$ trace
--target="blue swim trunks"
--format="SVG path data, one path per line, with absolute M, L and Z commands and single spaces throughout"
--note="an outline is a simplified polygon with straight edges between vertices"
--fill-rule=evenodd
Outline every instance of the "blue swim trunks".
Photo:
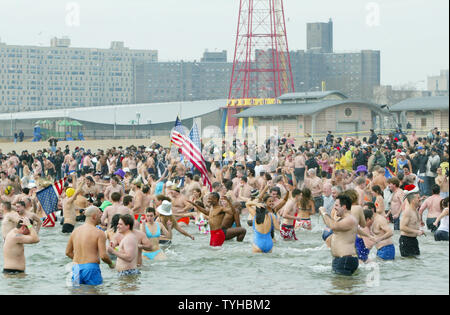
M 80 284 L 89 285 L 99 285 L 103 283 L 103 281 L 99 264 L 95 263 L 89 263 L 87 264 L 74 264 L 72 267 L 72 281 L 73 285 L 82 285 Z
M 378 257 L 384 260 L 394 260 L 395 258 L 395 248 L 393 244 L 391 244 L 378 249 L 377 254 Z
M 363 239 L 356 236 L 356 238 L 355 245 L 357 254 L 359 259 L 364 262 L 368 260 L 368 256 L 370 252 L 370 250 L 366 248 Z

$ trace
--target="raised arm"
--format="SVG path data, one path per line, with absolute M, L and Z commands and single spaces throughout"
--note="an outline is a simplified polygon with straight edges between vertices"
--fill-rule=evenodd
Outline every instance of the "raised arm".
M 187 202 L 192 205 L 198 210 L 204 214 L 209 216 L 209 211 L 202 207 L 188 200 Z

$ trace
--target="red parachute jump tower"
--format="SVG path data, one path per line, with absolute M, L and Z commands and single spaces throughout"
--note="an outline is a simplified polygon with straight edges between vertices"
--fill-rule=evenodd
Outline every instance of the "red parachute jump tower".
M 249 124 L 248 120 L 239 119 L 233 116 L 251 106 L 274 103 L 276 102 L 276 98 L 285 93 L 294 92 L 294 86 L 287 37 L 286 30 L 283 0 L 240 0 L 240 4 L 234 58 L 227 106 L 224 113 L 223 128 L 239 126 L 241 128 Z

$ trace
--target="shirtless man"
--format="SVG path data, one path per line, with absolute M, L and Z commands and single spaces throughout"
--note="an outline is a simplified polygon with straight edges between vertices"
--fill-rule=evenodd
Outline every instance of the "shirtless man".
M 182 227 L 188 225 L 190 221 L 189 217 L 184 216 L 185 211 L 189 208 L 186 197 L 180 193 L 180 189 L 178 188 L 174 188 L 176 189 L 171 189 L 168 194 L 169 196 L 172 200 L 172 208 L 173 214 L 178 223 Z
M 131 156 L 129 156 L 128 164 L 128 168 L 129 168 L 131 173 L 133 176 L 137 176 L 137 163 L 135 159 Z
M 226 197 L 221 197 L 222 205 L 225 204 L 232 211 L 232 215 L 229 211 L 226 212 L 223 220 L 221 228 L 225 233 L 225 240 L 229 240 L 237 237 L 238 240 L 242 238 L 242 241 L 246 234 L 246 228 L 241 227 L 240 218 L 240 212 L 242 211 L 241 204 L 237 202 L 234 204 L 232 203 L 230 198 Z M 235 227 L 232 225 L 235 224 Z
M 209 217 L 209 221 L 211 232 L 210 246 L 215 247 L 222 246 L 226 239 L 226 235 L 227 231 L 222 230 L 222 223 L 226 213 L 233 215 L 232 210 L 228 208 L 225 208 L 219 205 L 220 197 L 218 193 L 213 192 L 208 195 L 209 210 L 203 208 L 198 205 L 188 201 L 192 205 L 200 211 Z M 237 236 L 237 241 L 242 242 L 245 236 L 245 233 Z
M 145 204 L 144 195 L 141 189 L 142 185 L 143 184 L 139 181 L 133 181 L 131 188 L 134 194 L 133 199 L 134 197 L 134 206 L 132 210 L 134 214 L 143 214 L 145 213 L 145 209 L 149 206 L 149 204 Z
M 301 191 L 298 189 L 294 189 L 292 192 L 291 197 L 286 203 L 280 212 L 280 216 L 284 217 L 283 219 L 280 231 L 281 236 L 285 240 L 297 240 L 295 233 L 295 226 L 293 221 L 297 219 L 296 215 L 298 212 L 298 208 L 299 208 L 298 204 L 301 198 Z
M 117 226 L 117 232 L 121 234 L 122 238 L 117 248 L 112 242 L 109 244 L 107 249 L 109 254 L 117 256 L 116 269 L 120 276 L 128 276 L 137 275 L 141 273 L 137 267 L 138 261 L 138 255 L 139 251 L 138 246 L 138 240 L 133 232 L 134 218 L 130 215 L 121 215 L 119 222 Z
M 20 219 L 20 217 L 17 212 L 12 210 L 12 207 L 10 202 L 4 201 L 1 206 L 2 208 L 3 215 L 2 226 L 2 234 L 3 240 L 4 240 L 9 232 L 15 228 Z
M 101 223 L 103 226 L 107 226 L 108 229 L 111 228 L 111 221 L 114 215 L 117 214 L 123 215 L 128 214 L 133 215 L 133 212 L 127 207 L 120 203 L 121 196 L 119 192 L 115 192 L 111 194 L 112 205 L 107 207 L 106 207 L 101 217 Z
M 96 207 L 92 206 L 87 208 L 85 212 L 86 218 L 85 223 L 81 226 L 76 228 L 70 236 L 66 249 L 66 256 L 72 259 L 74 264 L 72 267 L 72 284 L 77 285 L 83 284 L 90 285 L 100 285 L 103 281 L 99 267 L 100 259 L 106 263 L 110 268 L 114 268 L 114 264 L 106 253 L 106 237 L 104 233 L 95 226 L 100 223 L 101 211 Z
M 335 204 L 336 215 L 340 219 L 334 220 L 326 211 L 322 206 L 319 211 L 322 216 L 325 223 L 333 232 L 331 239 L 331 253 L 333 257 L 332 269 L 335 273 L 349 276 L 353 274 L 357 269 L 359 265 L 359 261 L 356 254 L 355 243 L 358 226 L 358 221 L 351 213 L 352 202 L 348 196 L 340 194 L 337 198 Z
M 391 214 L 394 222 L 394 230 L 400 230 L 400 215 L 402 211 L 402 205 L 404 194 L 403 190 L 399 188 L 400 184 L 399 180 L 395 177 L 388 180 L 388 184 L 389 188 L 392 193 L 392 195 L 390 203 L 390 209 L 387 215 Z
M 401 235 L 399 241 L 399 245 L 402 258 L 403 257 L 419 256 L 420 254 L 419 244 L 416 236 L 426 235 L 420 228 L 420 220 L 419 216 L 418 211 L 420 204 L 420 200 L 419 189 L 415 188 L 405 193 L 405 199 L 407 200 L 402 219 L 400 226 Z
M 248 184 L 248 182 L 247 177 L 243 176 L 240 181 L 239 185 L 236 188 L 234 192 L 238 202 L 240 202 L 243 209 L 245 208 L 245 203 L 250 200 L 251 196 L 251 192 L 253 188 Z
M 323 206 L 323 201 L 322 197 L 323 185 L 322 180 L 318 177 L 316 175 L 316 169 L 311 169 L 307 170 L 307 178 L 305 178 L 304 187 L 310 189 L 313 199 L 314 199 L 315 209 L 317 209 Z
M 381 189 L 383 192 L 387 186 L 387 181 L 385 175 L 385 170 L 381 167 L 378 164 L 374 169 L 373 174 L 372 187 L 376 185 L 378 185 Z
M 297 152 L 295 157 L 294 160 L 294 170 L 296 178 L 298 183 L 302 184 L 304 180 L 305 170 L 305 164 L 306 160 L 303 153 L 299 151 L 300 152 Z
M 119 178 L 117 176 L 113 176 L 111 179 L 111 183 L 110 186 L 107 187 L 105 191 L 105 198 L 110 201 L 111 201 L 111 194 L 115 192 L 117 192 L 121 194 L 122 197 L 125 193 L 123 187 L 119 184 L 120 182 Z
M 379 214 L 375 211 L 369 209 L 365 209 L 364 213 L 366 220 L 366 228 L 367 226 L 375 237 L 375 241 L 377 250 L 377 257 L 378 257 L 384 260 L 395 260 L 395 248 L 392 241 L 393 232 L 388 222 L 384 216 Z
M 97 185 L 93 178 L 90 176 L 86 176 L 86 185 L 85 185 L 83 190 L 82 193 L 83 196 L 88 195 L 89 195 L 92 197 L 97 196 L 99 192 L 100 194 L 100 189 Z
M 54 178 L 56 174 L 56 170 L 54 164 L 44 156 L 43 159 L 44 168 L 46 176 L 51 176 L 49 177 Z
M 145 232 L 141 231 L 139 227 L 140 223 L 135 220 L 133 226 L 135 227 L 132 231 L 137 240 L 138 244 L 137 263 L 137 267 L 141 267 L 142 265 L 142 254 L 143 250 L 150 251 L 152 251 L 154 247 L 150 242 L 145 233 Z M 112 243 L 111 247 L 115 248 L 119 245 L 122 240 L 124 236 L 123 234 L 119 233 L 115 233 L 114 237 L 111 242 Z
M 442 212 L 441 206 L 440 206 L 442 198 L 440 195 L 440 189 L 439 185 L 435 184 L 431 187 L 432 192 L 432 196 L 428 197 L 422 204 L 419 210 L 419 215 L 421 227 L 425 225 L 422 218 L 422 214 L 426 209 L 428 213 L 427 215 L 426 224 L 429 230 L 433 233 L 437 230 L 439 226 L 435 226 L 434 223 L 437 217 L 439 217 Z
M 39 233 L 42 223 L 39 217 L 34 213 L 30 211 L 27 211 L 25 202 L 21 201 L 19 201 L 15 206 L 17 213 L 19 217 L 26 217 L 34 222 L 33 225 L 37 233 Z
M 75 191 L 73 188 L 68 188 L 66 191 L 66 196 L 63 200 L 62 205 L 63 203 L 63 211 L 64 223 L 62 229 L 62 233 L 72 233 L 76 223 L 76 218 L 77 214 L 75 201 L 76 201 L 79 194 L 83 188 L 85 182 L 84 179 Z
M 86 153 L 83 160 L 82 167 L 83 171 L 87 173 L 92 167 L 93 169 L 93 162 L 92 164 L 90 153 Z
M 194 181 L 193 182 L 193 177 L 192 173 L 187 173 L 185 176 L 185 183 L 184 187 L 181 191 L 182 194 L 187 198 L 189 198 L 192 194 L 194 189 L 200 189 L 200 191 L 202 187 L 201 186 L 198 182 Z
M 3 251 L 4 265 L 3 274 L 20 274 L 25 272 L 25 267 L 26 265 L 24 251 L 24 244 L 34 244 L 39 242 L 39 237 L 33 226 L 32 221 L 26 217 L 22 217 L 17 224 L 16 227 L 7 234 L 4 242 Z

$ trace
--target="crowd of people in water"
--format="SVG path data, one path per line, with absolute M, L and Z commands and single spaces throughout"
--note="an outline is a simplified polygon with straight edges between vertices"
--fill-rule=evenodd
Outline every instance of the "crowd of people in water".
M 278 242 L 298 240 L 300 230 L 313 230 L 311 217 L 320 215 L 326 227 L 320 237 L 330 249 L 333 272 L 343 275 L 352 275 L 361 263 L 368 262 L 369 251 L 376 251 L 377 259 L 394 260 L 398 257 L 420 256 L 420 237 L 431 231 L 436 241 L 449 241 L 448 197 L 449 193 L 448 133 L 435 128 L 421 138 L 414 132 L 406 133 L 399 129 L 387 135 L 376 134 L 372 129 L 369 137 L 338 137 L 329 132 L 325 140 L 309 139 L 299 145 L 291 135 L 273 136 L 260 145 L 237 140 L 205 143 L 202 149 L 212 188 L 203 185 L 200 172 L 172 146 L 167 148 L 149 139 L 149 146 L 115 147 L 95 152 L 81 148 L 49 148 L 31 152 L 0 152 L 0 189 L 3 250 L 3 273 L 8 275 L 25 273 L 26 267 L 24 244 L 39 243 L 40 229 L 53 229 L 53 233 L 67 235 L 61 242 L 67 242 L 65 255 L 73 260 L 72 279 L 74 284 L 100 285 L 103 281 L 100 268 L 101 260 L 121 276 L 137 275 L 145 261 L 167 259 L 165 251 L 171 245 L 174 230 L 194 242 L 196 233 L 210 235 L 210 247 L 226 246 L 227 241 L 241 242 L 252 233 L 252 251 L 256 253 L 271 253 Z M 46 215 L 35 193 L 64 178 L 66 179 L 58 205 L 57 219 L 54 227 L 44 227 L 43 222 Z

